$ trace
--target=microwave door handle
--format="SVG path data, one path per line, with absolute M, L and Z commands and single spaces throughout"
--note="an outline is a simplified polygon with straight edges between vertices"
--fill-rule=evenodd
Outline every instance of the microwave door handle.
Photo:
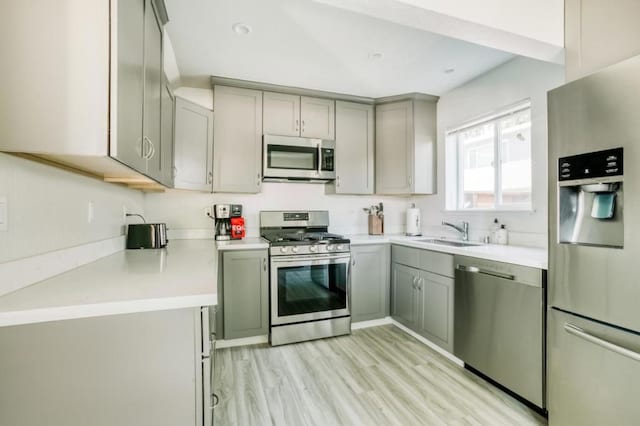
M 322 145 L 321 140 L 318 144 L 317 148 L 318 150 L 318 174 L 319 176 L 322 172 Z

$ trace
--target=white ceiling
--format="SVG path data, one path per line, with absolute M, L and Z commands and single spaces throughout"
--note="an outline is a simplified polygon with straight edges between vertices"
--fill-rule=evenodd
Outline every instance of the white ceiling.
M 309 0 L 165 0 L 170 19 L 167 30 L 172 42 L 181 76 L 186 82 L 207 84 L 209 75 L 213 75 L 373 97 L 377 97 L 412 92 L 419 92 L 439 95 L 515 57 L 509 53 L 334 7 Z M 239 21 L 252 27 L 252 32 L 245 36 L 236 34 L 231 26 Z M 382 53 L 382 59 L 370 59 L 370 53 Z M 444 73 L 447 68 L 455 68 L 455 73 Z

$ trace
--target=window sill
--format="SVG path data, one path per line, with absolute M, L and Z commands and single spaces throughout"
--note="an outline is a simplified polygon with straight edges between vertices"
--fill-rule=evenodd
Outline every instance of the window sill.
M 532 214 L 538 211 L 535 209 L 446 209 L 442 211 L 443 213 L 457 214 L 484 213 L 482 214 L 491 213 L 499 214 L 502 213 L 525 213 Z

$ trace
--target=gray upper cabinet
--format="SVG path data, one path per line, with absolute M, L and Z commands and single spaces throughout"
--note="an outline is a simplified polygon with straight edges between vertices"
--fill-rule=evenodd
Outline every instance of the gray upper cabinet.
M 232 339 L 263 335 L 267 335 L 269 331 L 268 269 L 268 254 L 266 250 L 251 250 L 247 251 L 228 251 L 222 253 L 223 279 L 223 293 L 222 298 L 224 339 Z
M 143 154 L 145 143 L 143 139 L 143 110 L 145 83 L 144 55 L 145 17 L 145 0 L 121 1 L 117 1 L 117 45 L 116 102 L 117 129 L 115 133 L 115 138 L 111 138 L 111 156 L 139 172 L 145 173 L 147 166 L 146 159 Z
M 428 101 L 420 98 L 380 104 L 376 106 L 376 194 L 431 194 L 435 192 L 435 168 L 436 132 L 436 104 L 437 98 L 428 97 Z
M 616 0 L 614 8 L 612 3 L 600 0 L 565 0 L 565 64 L 566 80 L 571 81 L 633 56 L 640 54 L 640 29 L 637 18 L 640 14 L 640 3 L 636 0 Z
M 300 136 L 300 96 L 294 95 L 270 92 L 263 92 L 263 134 L 291 136 Z
M 350 102 L 336 101 L 335 127 L 336 137 L 336 179 L 334 183 L 335 193 L 342 194 L 374 194 L 374 110 L 373 105 L 360 104 Z
M 174 186 L 174 127 L 175 99 L 169 87 L 168 83 L 165 78 L 165 83 L 162 88 L 161 109 L 161 131 L 161 175 L 160 182 L 164 185 L 171 188 Z
M 212 192 L 213 172 L 212 168 L 213 160 L 213 112 L 201 106 L 176 96 L 175 107 L 175 135 L 174 162 L 175 166 L 174 173 L 174 187 L 178 189 L 186 189 Z
M 335 100 L 306 97 L 302 96 L 300 103 L 301 112 L 300 115 L 301 120 L 300 135 L 303 137 L 324 139 L 327 140 L 334 140 L 335 136 Z
M 392 315 L 395 319 L 449 352 L 453 352 L 454 290 L 454 264 L 453 255 L 401 246 L 393 245 L 391 254 L 392 262 Z
M 214 137 L 214 177 L 213 182 L 214 192 L 245 193 L 257 193 L 261 192 L 262 176 L 262 158 L 263 100 L 262 91 L 223 86 L 214 86 L 214 112 L 215 116 Z
M 143 155 L 146 159 L 146 166 L 144 173 L 158 181 L 162 180 L 162 165 L 161 161 L 162 145 L 161 136 L 162 132 L 161 125 L 161 103 L 163 82 L 162 61 L 162 28 L 157 17 L 151 0 L 145 0 L 144 33 L 144 62 L 145 66 L 143 114 Z
M 264 92 L 263 109 L 264 120 L 263 127 L 263 134 L 269 134 L 289 136 L 298 136 L 331 140 L 335 139 L 335 104 L 334 100 L 271 92 Z
M 389 254 L 390 249 L 388 244 L 379 244 L 375 245 L 352 246 L 351 251 L 352 260 L 351 291 L 352 321 L 357 322 L 383 318 L 389 315 L 389 293 L 390 289 Z

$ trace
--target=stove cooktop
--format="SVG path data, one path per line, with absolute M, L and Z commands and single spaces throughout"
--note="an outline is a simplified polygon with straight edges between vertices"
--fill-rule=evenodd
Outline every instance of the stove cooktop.
M 294 232 L 279 231 L 275 232 L 267 232 L 263 233 L 262 237 L 268 240 L 273 245 L 298 245 L 324 243 L 338 243 L 345 244 L 350 242 L 348 239 L 341 235 L 328 233 L 329 232 Z

